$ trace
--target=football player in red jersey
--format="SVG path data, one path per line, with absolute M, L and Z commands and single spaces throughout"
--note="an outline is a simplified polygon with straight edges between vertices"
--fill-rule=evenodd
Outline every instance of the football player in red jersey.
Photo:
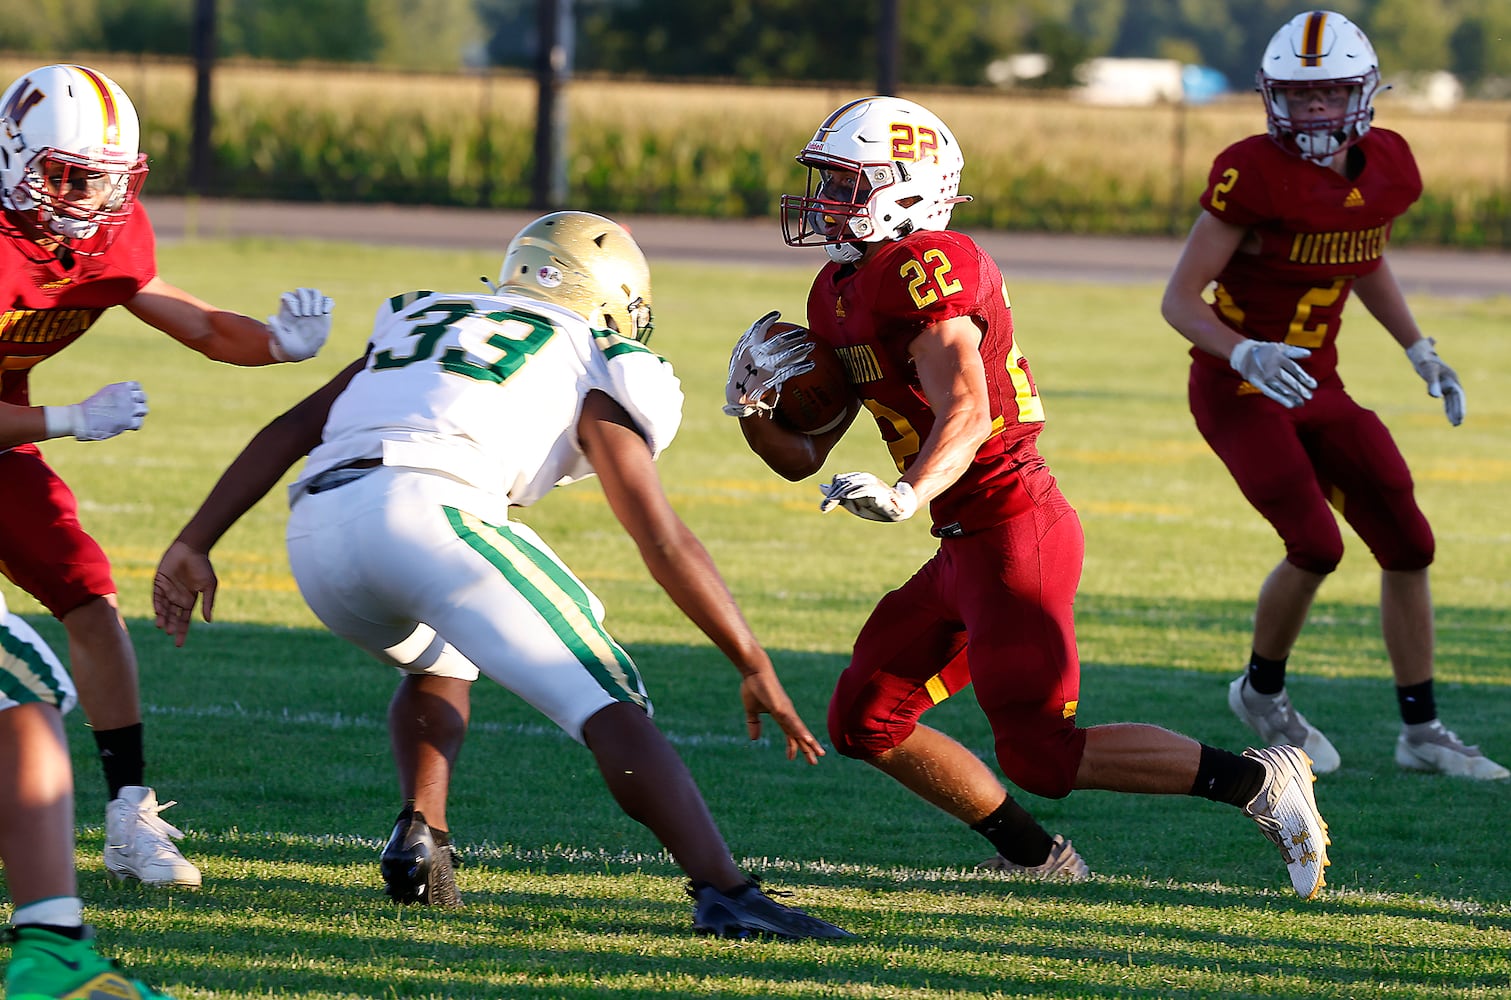
M 1328 834 L 1312 795 L 1314 778 L 1305 755 L 1288 746 L 1234 754 L 1148 724 L 1078 727 L 1079 667 L 1072 608 L 1084 558 L 1082 526 L 1035 446 L 1045 415 L 1032 372 L 1016 338 L 1004 280 L 995 262 L 968 236 L 947 231 L 964 162 L 954 136 L 941 120 L 919 104 L 874 96 L 848 103 L 829 116 L 797 159 L 810 170 L 807 195 L 782 198 L 784 233 L 789 246 L 823 245 L 831 259 L 814 280 L 806 308 L 811 334 L 837 349 L 860 402 L 835 430 L 812 436 L 789 430 L 767 416 L 781 382 L 802 367 L 801 348 L 765 336 L 773 317 L 764 317 L 735 345 L 725 411 L 739 417 L 747 443 L 774 471 L 794 481 L 815 473 L 864 405 L 887 442 L 902 476 L 892 485 L 868 472 L 845 472 L 823 487 L 822 511 L 839 507 L 868 520 L 897 523 L 927 504 L 940 548 L 918 572 L 879 603 L 862 629 L 829 705 L 829 733 L 840 753 L 864 760 L 983 835 L 999 853 L 990 866 L 1048 877 L 1085 878 L 1086 866 L 1067 839 L 1050 836 L 1010 795 L 992 770 L 956 740 L 918 721 L 927 710 L 971 683 L 994 732 L 997 763 L 1017 787 L 1054 799 L 1084 788 L 1200 796 L 1238 806 L 1281 848 L 1296 892 L 1309 899 L 1323 886 Z
M 156 794 L 145 782 L 137 669 L 106 555 L 80 525 L 75 496 L 43 459 L 36 442 L 66 436 L 97 442 L 140 427 L 147 412 L 145 393 L 135 380 L 106 386 L 75 405 L 32 405 L 28 381 L 32 368 L 80 339 L 106 309 L 117 305 L 210 359 L 247 367 L 307 359 L 319 351 L 330 330 L 330 300 L 311 288 L 288 293 L 268 324 L 216 308 L 165 282 L 157 273 L 153 228 L 136 198 L 147 171 L 135 110 L 126 94 L 104 74 L 76 65 L 50 65 L 27 72 L 0 94 L 0 450 L 0 508 L 7 512 L 0 533 L 0 566 L 8 578 L 57 617 L 67 633 L 69 662 L 103 762 L 108 790 L 105 860 L 110 872 L 152 884 L 199 885 L 202 876 L 172 842 L 180 833 L 160 818 Z
M 1330 503 L 1368 545 L 1381 568 L 1381 619 L 1403 721 L 1394 756 L 1404 769 L 1504 780 L 1509 771 L 1441 725 L 1433 696 L 1433 614 L 1427 570 L 1434 557 L 1434 536 L 1414 497 L 1411 473 L 1382 421 L 1350 398 L 1337 371 L 1337 340 L 1343 307 L 1352 291 L 1401 346 L 1454 427 L 1465 418 L 1465 394 L 1454 371 L 1438 358 L 1433 339 L 1423 336 L 1383 253 L 1393 224 L 1423 189 L 1411 151 L 1401 135 L 1371 126 L 1379 73 L 1375 52 L 1363 32 L 1341 14 L 1319 10 L 1297 15 L 1273 36 L 1257 74 L 1269 121 L 1268 135 L 1250 136 L 1217 154 L 1196 220 L 1164 294 L 1162 315 L 1193 344 L 1188 396 L 1198 429 L 1229 470 L 1246 499 L 1275 527 L 1287 552 L 1260 588 L 1250 663 L 1229 688 L 1230 709 L 1269 744 L 1304 747 L 1319 774 L 1339 767 L 1339 755 L 1328 739 L 1292 706 L 1284 687 L 1286 665 L 1320 585 L 1341 560 L 1344 546 Z M 1213 302 L 1203 294 L 1215 282 Z

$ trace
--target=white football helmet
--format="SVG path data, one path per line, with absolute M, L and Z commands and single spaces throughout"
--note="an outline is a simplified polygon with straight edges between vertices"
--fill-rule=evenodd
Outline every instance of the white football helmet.
M 790 246 L 824 245 L 832 260 L 844 263 L 860 259 L 865 244 L 899 239 L 917 230 L 946 230 L 954 205 L 971 199 L 957 194 L 964 159 L 953 133 L 936 115 L 916 103 L 893 97 L 874 96 L 849 102 L 830 114 L 796 160 L 808 168 L 807 194 L 781 197 L 784 240 Z
M 123 90 L 101 73 L 83 66 L 59 64 L 34 69 L 13 82 L 0 98 L 0 209 L 42 231 L 66 239 L 74 253 L 102 253 L 113 232 L 130 214 L 147 171 L 146 156 L 139 151 L 139 122 L 134 106 Z M 99 234 L 103 238 L 83 246 Z
M 1256 81 L 1265 101 L 1270 135 L 1284 147 L 1299 153 L 1305 159 L 1325 165 L 1334 155 L 1358 142 L 1369 131 L 1374 113 L 1372 100 L 1380 85 L 1377 54 L 1363 31 L 1341 13 L 1317 9 L 1294 17 L 1273 36 L 1262 58 Z M 1338 117 L 1316 120 L 1299 117 L 1301 109 L 1290 106 L 1293 92 L 1321 87 L 1341 87 L 1350 89 L 1346 109 Z
M 494 291 L 507 290 L 565 307 L 584 317 L 596 329 L 607 329 L 645 344 L 653 331 L 649 267 L 642 252 L 627 230 L 609 219 L 586 212 L 566 211 L 546 215 L 525 226 L 508 245 Z

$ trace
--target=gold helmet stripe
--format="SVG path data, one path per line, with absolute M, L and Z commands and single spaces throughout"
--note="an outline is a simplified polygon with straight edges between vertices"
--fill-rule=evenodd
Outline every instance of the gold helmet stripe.
M 835 127 L 835 123 L 851 109 L 859 105 L 867 103 L 873 99 L 868 97 L 854 100 L 845 104 L 836 110 L 823 122 L 819 128 L 820 133 L 831 130 Z
M 1324 11 L 1313 11 L 1308 16 L 1303 35 L 1303 48 L 1300 54 L 1303 66 L 1318 66 L 1324 53 L 1322 51 L 1323 33 L 1328 14 Z

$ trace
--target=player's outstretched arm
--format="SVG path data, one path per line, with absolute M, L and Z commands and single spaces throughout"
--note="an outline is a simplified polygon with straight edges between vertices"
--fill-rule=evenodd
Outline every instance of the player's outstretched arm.
M 364 363 L 359 359 L 345 368 L 328 383 L 265 426 L 227 468 L 199 508 L 163 556 L 154 579 L 153 597 L 156 625 L 182 646 L 188 631 L 196 600 L 203 597 L 202 617 L 211 622 L 217 579 L 208 553 L 230 527 L 277 484 L 290 467 L 319 443 L 329 408 Z
M 138 318 L 211 359 L 244 367 L 305 360 L 317 354 L 331 330 L 333 302 L 316 289 L 301 288 L 281 295 L 278 311 L 264 323 L 248 316 L 217 308 L 155 276 L 125 307 Z
M 704 546 L 674 511 L 664 493 L 649 448 L 628 413 L 608 395 L 596 389 L 588 394 L 577 432 L 584 451 L 600 479 L 611 509 L 635 542 L 652 576 L 679 608 L 724 654 L 742 674 L 741 694 L 750 739 L 759 738 L 762 714 L 770 715 L 785 733 L 787 759 L 794 759 L 800 751 L 811 765 L 826 752 L 799 716 L 778 679 L 769 657 L 753 634 Z
M 34 406 L 0 403 L 0 450 L 23 444 L 69 436 L 81 441 L 102 441 L 141 427 L 148 412 L 147 399 L 141 384 L 134 380 L 106 385 L 81 402 L 64 406 Z

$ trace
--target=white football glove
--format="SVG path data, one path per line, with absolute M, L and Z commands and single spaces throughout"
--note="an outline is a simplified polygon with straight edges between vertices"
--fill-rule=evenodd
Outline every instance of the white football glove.
M 856 516 L 880 522 L 897 522 L 907 519 L 916 511 L 919 501 L 908 482 L 900 481 L 889 487 L 883 480 L 867 472 L 853 472 L 836 475 L 830 483 L 819 486 L 823 497 L 820 506 L 820 512 L 827 512 L 840 505 Z
M 1426 382 L 1429 395 L 1443 400 L 1445 413 L 1451 425 L 1456 426 L 1461 425 L 1466 412 L 1465 395 L 1455 371 L 1441 361 L 1435 350 L 1435 339 L 1424 337 L 1406 349 L 1406 353 L 1420 377 Z
M 774 408 L 782 386 L 788 379 L 812 371 L 815 363 L 808 358 L 814 347 L 799 330 L 789 330 L 768 339 L 768 331 L 780 316 L 780 311 L 772 311 L 758 319 L 737 341 L 732 352 L 726 387 L 726 403 L 722 409 L 726 415 L 745 417 L 769 411 Z
M 46 438 L 72 436 L 81 441 L 100 441 L 140 428 L 148 411 L 145 392 L 139 382 L 129 381 L 105 386 L 82 402 L 68 406 L 43 406 Z
M 279 362 L 294 362 L 306 360 L 315 356 L 324 344 L 331 330 L 333 301 L 317 289 L 302 288 L 282 294 L 279 312 L 266 321 L 271 336 L 270 353 Z
M 1247 381 L 1269 398 L 1288 408 L 1296 408 L 1312 398 L 1311 390 L 1317 386 L 1317 381 L 1296 362 L 1311 355 L 1311 350 L 1282 343 L 1246 339 L 1234 348 L 1229 359 L 1230 366 Z

